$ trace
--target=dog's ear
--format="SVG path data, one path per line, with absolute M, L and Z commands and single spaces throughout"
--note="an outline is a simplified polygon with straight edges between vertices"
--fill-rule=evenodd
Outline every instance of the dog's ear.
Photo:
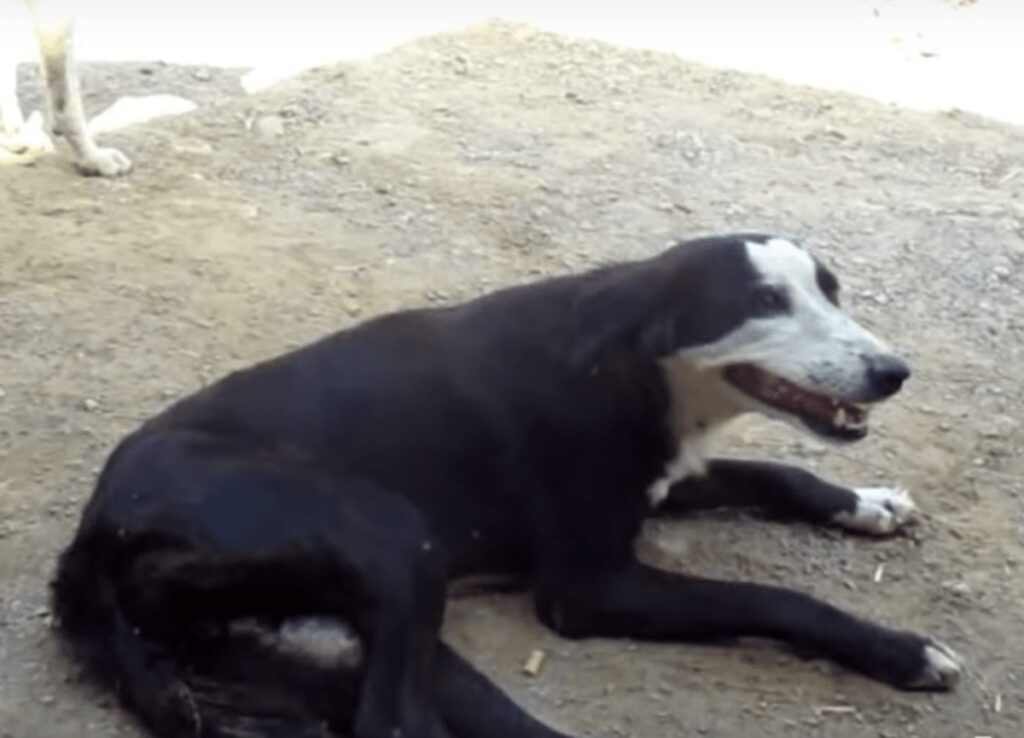
M 572 347 L 573 360 L 576 365 L 589 368 L 610 360 L 623 359 L 654 359 L 667 354 L 671 350 L 673 323 L 670 315 L 664 315 L 656 279 L 639 264 L 614 268 L 599 276 L 582 290 L 574 305 L 574 343 Z

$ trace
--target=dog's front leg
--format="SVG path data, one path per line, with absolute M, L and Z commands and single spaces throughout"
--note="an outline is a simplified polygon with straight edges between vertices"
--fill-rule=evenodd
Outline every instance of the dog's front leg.
M 858 618 L 802 593 L 765 585 L 716 581 L 669 573 L 634 561 L 614 570 L 545 580 L 539 589 L 536 602 L 539 617 L 554 630 L 569 637 L 615 637 L 659 641 L 704 641 L 748 636 L 777 639 L 809 653 L 824 656 L 847 667 L 903 689 L 948 689 L 956 682 L 961 669 L 958 657 L 950 649 L 931 639 L 913 633 L 890 630 Z
M 117 149 L 98 146 L 88 131 L 78 75 L 73 56 L 73 20 L 68 12 L 45 0 L 28 0 L 36 32 L 42 70 L 46 81 L 51 133 L 65 138 L 72 150 L 79 170 L 88 175 L 115 176 L 127 173 L 131 168 L 130 159 Z
M 754 509 L 769 517 L 799 520 L 819 524 L 835 525 L 849 530 L 877 535 L 891 534 L 910 521 L 915 510 L 914 504 L 907 492 L 899 488 L 879 487 L 850 488 L 830 483 L 803 469 L 783 464 L 756 461 L 717 459 L 709 462 L 703 475 L 688 477 L 672 486 L 668 496 L 655 511 L 657 515 L 684 514 L 688 512 L 725 507 L 737 507 Z

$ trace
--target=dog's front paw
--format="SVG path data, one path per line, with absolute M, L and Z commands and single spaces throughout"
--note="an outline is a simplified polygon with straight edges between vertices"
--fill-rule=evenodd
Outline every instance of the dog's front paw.
M 127 156 L 116 148 L 99 147 L 87 157 L 80 159 L 77 163 L 77 167 L 83 174 L 91 176 L 115 177 L 128 173 L 132 167 L 132 162 Z
M 943 691 L 951 689 L 957 684 L 964 668 L 962 659 L 949 647 L 936 640 L 910 632 L 890 631 L 880 639 L 866 641 L 855 657 L 860 661 L 859 667 L 863 672 L 902 690 L 916 690 Z
M 834 523 L 849 530 L 877 535 L 890 535 L 908 523 L 913 517 L 916 507 L 908 492 L 903 488 L 873 487 L 853 489 L 857 499 L 855 510 L 839 512 L 833 519 Z
M 963 670 L 963 661 L 952 649 L 938 641 L 930 639 L 923 645 L 923 666 L 918 676 L 902 686 L 908 689 L 919 690 L 948 690 L 955 686 L 959 679 Z

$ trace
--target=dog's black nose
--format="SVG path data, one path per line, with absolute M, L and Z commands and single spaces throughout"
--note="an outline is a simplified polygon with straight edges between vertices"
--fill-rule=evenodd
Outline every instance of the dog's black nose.
M 867 358 L 868 372 L 868 379 L 873 392 L 878 399 L 888 398 L 898 392 L 911 373 L 909 365 L 900 357 L 893 355 L 879 355 Z

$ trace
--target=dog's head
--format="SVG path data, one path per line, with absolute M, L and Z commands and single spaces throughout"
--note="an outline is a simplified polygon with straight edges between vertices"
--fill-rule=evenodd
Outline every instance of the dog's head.
M 579 357 L 594 364 L 617 357 L 660 361 L 668 372 L 683 370 L 709 383 L 694 389 L 722 393 L 734 414 L 754 411 L 800 424 L 821 435 L 850 440 L 865 436 L 870 406 L 897 393 L 909 375 L 907 363 L 839 307 L 837 277 L 801 247 L 785 239 L 758 234 L 741 234 L 684 242 L 655 258 L 598 273 L 578 301 Z

